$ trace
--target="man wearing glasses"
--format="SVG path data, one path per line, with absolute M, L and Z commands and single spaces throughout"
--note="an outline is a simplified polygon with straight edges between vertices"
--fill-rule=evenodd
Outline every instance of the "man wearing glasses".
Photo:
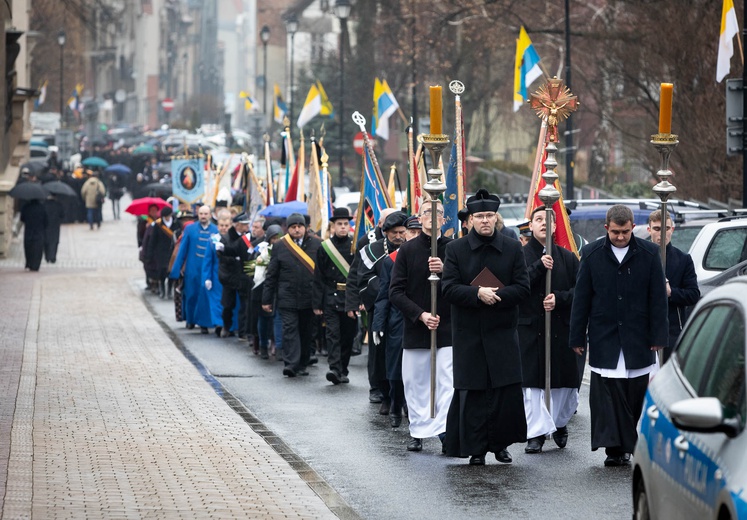
M 530 285 L 521 244 L 504 236 L 495 229 L 500 199 L 481 188 L 466 204 L 473 220 L 473 230 L 466 236 L 447 245 L 441 285 L 445 300 L 451 304 L 452 315 L 454 395 L 448 414 L 444 448 L 447 456 L 470 457 L 469 465 L 484 465 L 487 452 L 494 452 L 497 461 L 505 464 L 513 462 L 507 447 L 514 443 L 526 441 L 527 430 L 522 391 L 522 373 L 517 329 L 519 303 L 530 295 Z
M 431 273 L 442 274 L 446 247 L 453 239 L 441 236 L 440 229 L 444 222 L 444 209 L 440 200 L 437 204 L 437 230 L 432 230 L 432 205 L 426 201 L 419 215 L 423 233 L 400 246 L 392 272 L 389 293 L 390 302 L 401 311 L 404 318 L 404 331 L 402 343 L 402 377 L 408 410 L 409 428 L 411 438 L 406 450 L 417 452 L 422 451 L 422 439 L 437 436 L 443 441 L 446 428 L 446 420 L 453 393 L 452 342 L 451 315 L 450 306 L 440 293 L 440 283 L 438 284 L 437 311 L 435 316 L 431 314 L 431 285 L 428 279 Z M 437 330 L 435 417 L 430 417 L 431 330 Z M 436 233 L 438 257 L 431 257 L 431 237 Z
M 665 233 L 666 255 L 666 268 L 665 272 L 669 314 L 669 338 L 668 343 L 663 352 L 663 362 L 668 359 L 689 314 L 690 307 L 696 304 L 700 297 L 696 274 L 691 256 L 672 245 L 671 240 L 674 229 L 673 221 L 668 217 Z M 648 230 L 654 243 L 660 246 L 662 234 L 661 210 L 656 210 L 649 215 L 648 222 Z

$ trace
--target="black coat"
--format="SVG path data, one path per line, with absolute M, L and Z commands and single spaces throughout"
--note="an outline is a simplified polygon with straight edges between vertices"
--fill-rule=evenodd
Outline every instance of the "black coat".
M 671 292 L 668 302 L 669 336 L 669 346 L 673 347 L 689 315 L 689 308 L 698 302 L 700 295 L 696 274 L 691 256 L 670 244 L 666 248 L 666 276 L 669 281 Z
M 358 311 L 361 302 L 359 292 L 359 276 L 358 272 L 361 261 L 360 255 L 356 253 L 353 260 L 346 282 L 345 307 L 345 311 Z M 365 236 L 356 244 L 356 251 L 361 251 L 365 246 L 369 244 L 371 233 Z M 373 231 L 373 235 L 377 240 L 381 239 L 383 235 L 378 225 Z
M 246 244 L 243 237 L 237 233 L 234 227 L 230 227 L 226 235 L 222 237 L 220 241 L 224 244 L 224 250 L 217 253 L 219 262 L 218 273 L 219 280 L 224 286 L 234 290 L 249 291 L 253 280 L 244 271 L 244 263 L 255 258 L 253 248 Z
M 341 284 L 346 285 L 346 277 L 334 263 L 324 248 L 320 246 L 317 250 L 315 272 L 315 279 L 313 297 L 313 309 L 333 310 L 341 312 L 346 310 L 346 290 L 338 290 L 337 285 Z M 354 259 L 354 255 L 351 250 L 352 242 L 352 237 L 348 236 L 340 238 L 333 235 L 330 239 L 333 246 L 350 266 Z
M 273 245 L 271 259 L 267 269 L 263 292 L 262 305 L 273 305 L 277 295 L 277 308 L 294 310 L 311 309 L 314 278 L 313 274 L 293 255 L 284 237 Z M 301 248 L 312 260 L 316 260 L 316 253 L 322 242 L 316 237 L 308 233 L 304 238 Z
M 372 311 L 379 291 L 380 286 L 379 279 L 382 259 L 397 250 L 399 246 L 394 244 L 386 238 L 383 238 L 374 242 L 359 250 L 355 257 L 360 261 L 357 268 L 357 277 L 358 301 L 365 306 L 367 311 Z
M 443 296 L 452 306 L 452 321 L 454 388 L 458 390 L 481 390 L 500 387 L 522 382 L 522 374 L 517 329 L 519 303 L 530 295 L 528 275 L 521 244 L 497 232 L 487 241 L 473 229 L 467 236 L 452 242 L 447 246 L 442 285 Z M 495 293 L 502 299 L 490 307 L 478 299 L 478 288 L 469 285 L 486 266 L 505 286 Z
M 159 217 L 151 227 L 147 244 L 145 245 L 144 264 L 159 273 L 167 271 L 175 244 L 175 238 L 181 226 L 176 219 L 172 219 L 172 225 L 169 229 L 171 233 L 167 232 L 164 228 L 165 226 Z
M 392 304 L 389 298 L 389 290 L 394 263 L 390 256 L 381 260 L 379 293 L 375 302 L 371 330 L 377 332 L 384 332 L 385 362 L 387 379 L 391 381 L 402 381 L 402 375 L 403 322 L 404 318 L 399 309 Z
M 544 248 L 534 237 L 523 248 L 530 282 L 530 297 L 520 303 L 518 329 L 522 360 L 523 386 L 530 388 L 545 388 L 545 314 L 543 303 L 546 293 L 546 276 L 547 270 L 541 260 Z M 568 346 L 571 308 L 579 261 L 575 254 L 559 246 L 555 245 L 552 249 L 553 265 L 551 280 L 552 293 L 555 295 L 556 305 L 551 314 L 551 388 L 577 388 L 580 382 L 578 357 Z
M 585 344 L 588 325 L 589 355 L 589 365 L 596 368 L 616 369 L 622 348 L 626 369 L 639 369 L 654 364 L 655 354 L 649 347 L 667 345 L 668 335 L 667 303 L 664 276 L 658 249 L 653 243 L 631 237 L 628 251 L 622 262 L 618 262 L 612 250 L 610 240 L 605 236 L 585 246 L 581 252 L 581 258 L 572 307 L 569 347 L 574 348 Z
M 58 199 L 54 198 L 55 199 L 48 199 L 45 203 L 45 208 L 47 221 L 47 225 L 45 231 L 45 243 L 59 244 L 60 229 L 65 217 L 65 212 L 64 207 Z
M 399 248 L 391 275 L 389 298 L 392 304 L 400 310 L 404 318 L 404 332 L 402 345 L 404 349 L 430 349 L 430 331 L 419 318 L 422 313 L 431 311 L 431 284 L 428 280 L 430 273 L 428 266 L 428 260 L 431 254 L 431 237 L 422 232 L 419 236 L 405 243 Z M 440 324 L 437 330 L 437 347 L 452 346 L 451 305 L 443 298 L 441 283 L 437 283 L 437 313 L 440 318 Z M 446 247 L 453 239 L 441 236 L 438 240 L 438 257 L 443 260 L 446 255 Z

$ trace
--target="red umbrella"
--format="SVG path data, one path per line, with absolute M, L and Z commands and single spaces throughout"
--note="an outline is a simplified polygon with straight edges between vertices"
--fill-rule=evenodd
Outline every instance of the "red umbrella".
M 158 206 L 159 211 L 164 207 L 169 206 L 169 203 L 160 198 L 154 197 L 145 197 L 133 200 L 125 210 L 125 212 L 138 216 L 147 215 L 149 210 L 150 206 L 154 205 Z

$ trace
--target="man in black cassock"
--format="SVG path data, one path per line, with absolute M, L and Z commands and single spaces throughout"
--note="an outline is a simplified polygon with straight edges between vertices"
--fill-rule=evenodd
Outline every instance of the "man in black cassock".
M 517 328 L 519 303 L 530 295 L 529 281 L 521 244 L 495 230 L 500 199 L 481 189 L 467 200 L 467 207 L 472 216 L 473 228 L 467 236 L 452 242 L 447 246 L 441 286 L 444 297 L 452 306 L 454 393 L 447 420 L 444 450 L 448 456 L 470 457 L 470 465 L 484 465 L 486 452 L 494 452 L 498 462 L 511 463 L 512 459 L 506 447 L 513 443 L 526 441 L 526 426 L 522 390 L 522 373 Z
M 664 275 L 658 247 L 649 241 L 639 240 L 633 235 L 633 214 L 629 207 L 614 204 L 607 212 L 606 223 L 607 235 L 585 246 L 582 251 L 571 314 L 569 345 L 579 355 L 583 355 L 588 326 L 589 363 L 591 371 L 590 398 L 592 452 L 604 446 L 607 456 L 605 466 L 627 466 L 637 440 L 636 426 L 640 416 L 650 374 L 656 367 L 656 351 L 667 346 L 668 336 L 667 299 Z
M 47 218 L 47 226 L 45 230 L 44 247 L 44 254 L 45 260 L 49 263 L 55 263 L 58 246 L 59 242 L 61 225 L 65 217 L 65 211 L 62 204 L 55 195 L 51 195 L 45 203 L 45 210 Z
M 575 254 L 561 246 L 553 245 L 551 255 L 546 254 L 546 241 L 548 236 L 552 239 L 555 229 L 554 220 L 551 233 L 547 233 L 545 206 L 539 206 L 532 211 L 529 227 L 532 236 L 524 247 L 524 251 L 530 283 L 531 297 L 521 302 L 518 328 L 522 359 L 524 401 L 526 414 L 528 443 L 525 449 L 525 453 L 541 453 L 545 440 L 545 435 L 551 433 L 558 448 L 566 447 L 568 435 L 567 424 L 577 409 L 578 401 L 578 391 L 582 374 L 578 362 L 578 357 L 568 348 L 569 321 L 579 261 Z M 545 406 L 545 311 L 551 311 L 551 410 Z M 548 269 L 551 273 L 551 293 L 546 295 L 546 278 Z

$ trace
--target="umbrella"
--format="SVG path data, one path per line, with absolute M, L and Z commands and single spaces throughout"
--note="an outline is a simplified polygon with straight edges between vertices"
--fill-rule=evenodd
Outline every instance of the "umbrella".
M 46 163 L 41 161 L 33 161 L 22 164 L 19 168 L 22 174 L 26 173 L 35 175 L 39 175 L 44 172 L 46 167 Z
M 24 182 L 16 185 L 14 188 L 10 190 L 9 195 L 13 198 L 27 200 L 31 200 L 35 199 L 44 200 L 48 197 L 49 193 L 42 185 L 36 182 Z
M 125 212 L 138 216 L 147 215 L 150 206 L 157 205 L 160 211 L 163 207 L 169 206 L 169 203 L 160 198 L 152 197 L 145 197 L 133 200 L 125 210 Z
M 135 148 L 132 153 L 134 155 L 152 155 L 156 153 L 155 149 L 153 146 L 147 145 L 142 145 Z
M 133 172 L 129 167 L 123 164 L 117 163 L 106 167 L 105 172 L 113 174 L 122 175 L 129 175 Z
M 55 195 L 72 196 L 77 196 L 76 192 L 68 185 L 60 181 L 52 181 L 43 184 L 43 188 L 47 190 L 50 193 Z
M 83 160 L 82 163 L 84 166 L 91 167 L 96 167 L 105 168 L 109 166 L 108 162 L 102 158 L 94 156 L 93 157 L 89 157 Z
M 171 184 L 155 182 L 145 185 L 144 188 L 150 196 L 162 196 L 160 195 L 171 196 L 172 194 L 172 186 Z
M 292 202 L 276 204 L 267 207 L 260 211 L 259 214 L 265 216 L 280 217 L 284 218 L 293 213 L 300 213 L 304 215 L 308 215 L 307 204 L 299 201 L 292 201 Z

